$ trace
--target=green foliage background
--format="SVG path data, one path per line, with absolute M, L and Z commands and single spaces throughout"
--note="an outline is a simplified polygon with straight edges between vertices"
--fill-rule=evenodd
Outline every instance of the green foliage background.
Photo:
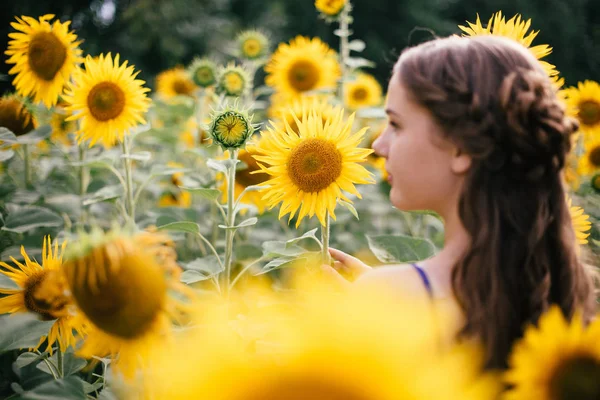
M 338 49 L 338 39 L 324 20 L 317 19 L 313 0 L 43 0 L 0 1 L 0 44 L 5 50 L 14 15 L 37 16 L 51 12 L 63 20 L 72 20 L 74 29 L 85 41 L 82 46 L 85 53 L 93 55 L 110 51 L 119 53 L 142 70 L 141 77 L 153 86 L 153 78 L 158 72 L 178 64 L 187 65 L 195 55 L 210 54 L 218 58 L 227 40 L 243 29 L 260 28 L 270 35 L 273 42 L 286 41 L 298 34 L 320 37 Z M 353 27 L 354 33 L 368 44 L 364 55 L 378 64 L 372 72 L 384 85 L 387 81 L 393 62 L 404 47 L 431 38 L 432 34 L 443 36 L 459 32 L 457 26 L 467 20 L 474 21 L 478 12 L 484 21 L 500 9 L 509 17 L 517 13 L 533 20 L 533 28 L 541 31 L 534 43 L 547 43 L 555 48 L 548 61 L 555 64 L 566 79 L 567 86 L 585 79 L 600 80 L 600 1 L 594 0 L 353 0 L 355 21 Z M 11 91 L 10 81 L 0 81 L 0 92 Z M 0 74 L 7 74 L 9 66 L 1 62 Z

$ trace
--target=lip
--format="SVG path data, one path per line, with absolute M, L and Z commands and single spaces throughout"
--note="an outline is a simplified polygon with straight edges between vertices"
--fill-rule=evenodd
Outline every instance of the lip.
M 388 172 L 386 170 L 387 174 L 387 180 L 390 185 L 392 182 L 392 175 Z

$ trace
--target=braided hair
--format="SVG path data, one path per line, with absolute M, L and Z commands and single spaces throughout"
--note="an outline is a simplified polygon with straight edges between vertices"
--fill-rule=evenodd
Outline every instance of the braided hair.
M 505 367 L 512 342 L 521 336 L 526 325 L 534 322 L 553 304 L 558 304 L 568 318 L 580 309 L 586 318 L 591 318 L 595 304 L 591 279 L 579 259 L 561 174 L 571 143 L 571 136 L 578 128 L 577 122 L 565 115 L 564 106 L 557 96 L 557 91 L 534 56 L 524 47 L 508 39 L 492 36 L 467 38 L 454 36 L 428 42 L 404 51 L 394 68 L 414 101 L 428 109 L 448 140 L 473 159 L 459 202 L 459 217 L 472 239 L 470 248 L 453 269 L 452 286 L 455 297 L 464 311 L 465 323 L 458 338 L 479 338 L 485 347 L 489 367 Z

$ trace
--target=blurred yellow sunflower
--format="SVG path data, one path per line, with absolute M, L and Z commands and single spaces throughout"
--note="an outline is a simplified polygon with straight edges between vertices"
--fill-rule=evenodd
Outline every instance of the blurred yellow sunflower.
M 256 147 L 259 155 L 254 156 L 258 162 L 268 164 L 260 167 L 272 177 L 264 183 L 267 187 L 263 198 L 271 208 L 282 202 L 279 218 L 289 213 L 291 220 L 298 211 L 297 227 L 305 216 L 316 216 L 324 226 L 327 213 L 335 219 L 335 209 L 338 199 L 351 202 L 342 191 L 348 192 L 362 198 L 354 184 L 367 184 L 374 183 L 372 176 L 361 164 L 373 150 L 358 147 L 367 129 L 363 128 L 359 132 L 351 134 L 354 117 L 354 113 L 345 121 L 343 108 L 337 107 L 333 112 L 334 116 L 323 121 L 322 110 L 312 109 L 301 121 L 297 119 L 298 134 L 287 123 L 283 129 L 272 126 L 263 134 L 260 147 Z
M 169 99 L 176 96 L 193 96 L 193 95 L 197 88 L 194 82 L 186 70 L 180 67 L 177 67 L 161 72 L 156 78 L 157 93 L 165 99 Z
M 158 204 L 159 207 L 167 207 L 174 206 L 186 208 L 190 208 L 192 199 L 190 192 L 182 191 L 179 187 L 183 185 L 182 179 L 183 177 L 183 172 L 177 172 L 171 175 L 170 189 L 160 197 Z M 166 166 L 173 168 L 184 168 L 183 164 L 175 162 L 168 162 Z
M 269 40 L 262 32 L 254 30 L 249 30 L 241 33 L 237 36 L 236 41 L 238 49 L 238 53 L 240 57 L 249 60 L 255 60 L 260 59 L 266 56 L 269 49 Z
M 304 96 L 286 102 L 284 101 L 275 101 L 269 112 L 272 117 L 279 126 L 280 129 L 285 129 L 286 122 L 294 132 L 298 133 L 297 120 L 303 120 L 308 114 L 312 110 L 316 109 L 320 110 L 324 125 L 327 119 L 332 119 L 335 115 L 334 108 L 326 96 Z
M 584 245 L 588 243 L 589 232 L 591 228 L 591 223 L 589 219 L 589 216 L 585 214 L 583 208 L 572 205 L 572 199 L 568 198 L 567 202 L 569 209 L 572 221 L 573 227 L 576 237 L 578 243 Z
M 475 23 L 467 22 L 468 26 L 457 26 L 463 31 L 465 36 L 495 35 L 509 38 L 528 48 L 539 61 L 546 72 L 556 86 L 561 87 L 564 83 L 564 79 L 558 77 L 559 73 L 553 65 L 541 59 L 552 53 L 552 47 L 546 44 L 530 46 L 540 31 L 533 31 L 529 32 L 531 25 L 531 19 L 523 20 L 521 15 L 517 14 L 507 21 L 500 10 L 489 19 L 486 27 L 484 28 L 478 15 Z
M 556 305 L 539 319 L 538 327 L 531 326 L 526 329 L 523 339 L 516 343 L 509 359 L 509 369 L 505 375 L 505 381 L 513 387 L 502 397 L 507 400 L 590 400 L 600 398 L 600 323 L 598 319 L 585 329 L 581 317 L 576 315 L 570 323 L 566 321 L 561 311 Z
M 186 123 L 183 130 L 180 134 L 181 141 L 185 144 L 186 147 L 191 148 L 196 147 L 200 145 L 206 145 L 212 143 L 209 133 L 203 128 L 199 128 L 195 117 L 191 117 Z M 209 119 L 206 123 L 210 123 Z
M 217 94 L 223 94 L 227 96 L 232 96 L 237 97 L 241 96 L 249 91 L 251 84 L 251 79 L 247 71 L 243 67 L 232 64 L 228 64 L 228 65 L 220 69 L 218 74 L 217 83 L 215 90 Z
M 591 136 L 600 136 L 600 84 L 594 81 L 587 80 L 583 82 L 579 82 L 576 88 L 574 87 L 564 89 L 564 91 L 568 107 L 576 116 L 580 123 L 580 129 L 584 132 L 587 140 Z
M 315 4 L 316 9 L 325 15 L 331 17 L 336 16 L 341 13 L 341 12 L 347 4 L 347 0 L 316 0 L 314 4 Z
M 136 79 L 139 71 L 134 72 L 134 66 L 127 66 L 127 60 L 121 65 L 118 53 L 113 59 L 109 52 L 106 56 L 102 54 L 98 58 L 86 57 L 85 64 L 85 71 L 78 70 L 68 88 L 64 100 L 68 105 L 65 109 L 72 114 L 66 121 L 80 120 L 79 142 L 90 139 L 90 147 L 99 141 L 106 147 L 111 147 L 118 141 L 122 141 L 126 132 L 139 124 L 145 123 L 144 115 L 150 105 L 150 101 L 145 94 L 150 90 L 143 87 L 144 81 Z
M 54 106 L 72 74 L 83 60 L 81 57 L 82 53 L 78 46 L 77 36 L 69 29 L 70 21 L 63 23 L 57 20 L 51 25 L 50 21 L 55 17 L 51 14 L 41 16 L 38 20 L 28 16 L 16 17 L 17 22 L 10 23 L 18 32 L 9 34 L 10 39 L 8 49 L 5 53 L 10 58 L 5 62 L 16 65 L 10 69 L 9 74 L 18 74 L 12 82 L 19 93 L 24 96 L 32 95 L 36 103 L 41 102 L 48 108 Z
M 287 100 L 299 97 L 303 93 L 320 89 L 335 89 L 336 85 L 341 73 L 336 53 L 318 38 L 310 39 L 302 36 L 298 36 L 291 40 L 289 44 L 281 43 L 265 67 L 266 76 L 265 80 L 266 84 L 272 87 Z
M 8 129 L 17 136 L 23 135 L 35 129 L 37 125 L 37 121 L 21 99 L 16 95 L 7 95 L 0 98 L 0 126 Z
M 260 167 L 254 157 L 258 153 L 254 147 L 248 146 L 245 151 L 243 148 L 238 154 L 238 159 L 244 163 L 244 166 L 236 170 L 235 179 L 234 197 L 237 199 L 247 187 L 263 184 L 269 178 L 267 174 L 259 173 L 255 175 L 254 171 L 260 171 Z M 262 199 L 263 194 L 257 191 L 247 191 L 244 195 L 240 202 L 244 204 L 250 204 L 256 206 L 259 214 L 263 214 L 268 204 Z M 227 181 L 222 175 L 222 201 L 227 202 Z M 228 157 L 227 151 L 224 157 Z
M 597 174 L 593 176 L 591 180 L 591 185 L 594 190 L 598 193 L 600 192 L 600 174 Z
M 578 170 L 579 174 L 583 176 L 587 176 L 592 175 L 600 170 L 600 134 L 593 136 L 588 140 L 584 141 L 584 153 L 580 156 L 579 161 Z
M 30 259 L 23 246 L 21 248 L 24 264 L 11 257 L 14 267 L 2 262 L 0 264 L 5 270 L 0 269 L 0 273 L 8 277 L 18 285 L 18 289 L 0 288 L 0 294 L 9 295 L 0 299 L 0 314 L 8 313 L 27 312 L 35 313 L 42 320 L 47 321 L 56 320 L 50 329 L 48 335 L 43 337 L 34 349 L 38 349 L 46 339 L 48 340 L 46 351 L 52 353 L 54 343 L 58 343 L 60 351 L 64 352 L 70 346 L 74 347 L 77 339 L 74 334 L 82 335 L 85 330 L 83 321 L 75 315 L 71 300 L 66 294 L 66 283 L 61 272 L 62 264 L 62 256 L 67 242 L 63 242 L 59 252 L 58 241 L 54 241 L 54 252 L 51 239 L 48 235 L 43 241 L 42 258 L 42 265 Z
M 113 368 L 123 374 L 126 379 L 132 379 L 139 370 L 146 367 L 155 348 L 169 341 L 171 336 L 170 320 L 177 312 L 177 303 L 168 296 L 168 289 L 178 287 L 167 273 L 174 262 L 175 253 L 162 249 L 170 240 L 162 234 L 143 232 L 131 236 L 116 230 L 106 233 L 94 229 L 90 234 L 81 234 L 79 240 L 73 244 L 65 258 L 64 270 L 70 291 L 78 308 L 89 322 L 88 335 L 78 353 L 84 357 L 112 355 L 113 359 Z
M 258 336 L 250 352 L 240 341 L 233 322 L 224 317 L 216 322 L 211 319 L 201 325 L 206 328 L 189 330 L 172 350 L 167 351 L 154 374 L 164 379 L 152 379 L 150 385 L 156 398 L 183 399 L 204 398 L 214 400 L 366 400 L 459 399 L 463 400 L 492 399 L 499 389 L 496 379 L 480 372 L 482 357 L 476 350 L 463 348 L 445 355 L 435 354 L 434 328 L 421 313 L 417 325 L 415 309 L 427 313 L 426 309 L 413 303 L 405 312 L 391 316 L 392 310 L 398 310 L 398 301 L 382 300 L 382 291 L 371 291 L 363 296 L 332 295 L 330 290 L 323 293 L 316 291 L 303 291 L 303 296 L 290 300 L 261 298 L 260 305 L 252 307 L 254 314 L 245 315 L 265 337 Z M 235 309 L 235 316 L 239 307 L 237 302 L 220 310 Z M 263 313 L 256 315 L 256 309 L 261 309 Z M 417 326 L 407 331 L 405 326 Z
M 50 125 L 52 129 L 50 140 L 55 143 L 61 143 L 65 145 L 71 145 L 72 143 L 69 137 L 69 134 L 74 134 L 78 128 L 75 122 L 67 120 L 71 115 L 64 109 L 64 105 L 57 105 L 53 111 L 50 121 Z
M 364 73 L 358 73 L 355 80 L 346 82 L 344 90 L 346 107 L 356 110 L 360 108 L 378 106 L 382 101 L 382 90 L 381 86 L 378 82 L 372 75 Z

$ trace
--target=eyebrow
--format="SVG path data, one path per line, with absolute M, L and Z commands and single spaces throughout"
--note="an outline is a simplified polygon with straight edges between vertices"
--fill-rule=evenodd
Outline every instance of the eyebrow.
M 385 111 L 387 114 L 392 114 L 398 117 L 401 116 L 398 113 L 389 108 L 385 109 Z

